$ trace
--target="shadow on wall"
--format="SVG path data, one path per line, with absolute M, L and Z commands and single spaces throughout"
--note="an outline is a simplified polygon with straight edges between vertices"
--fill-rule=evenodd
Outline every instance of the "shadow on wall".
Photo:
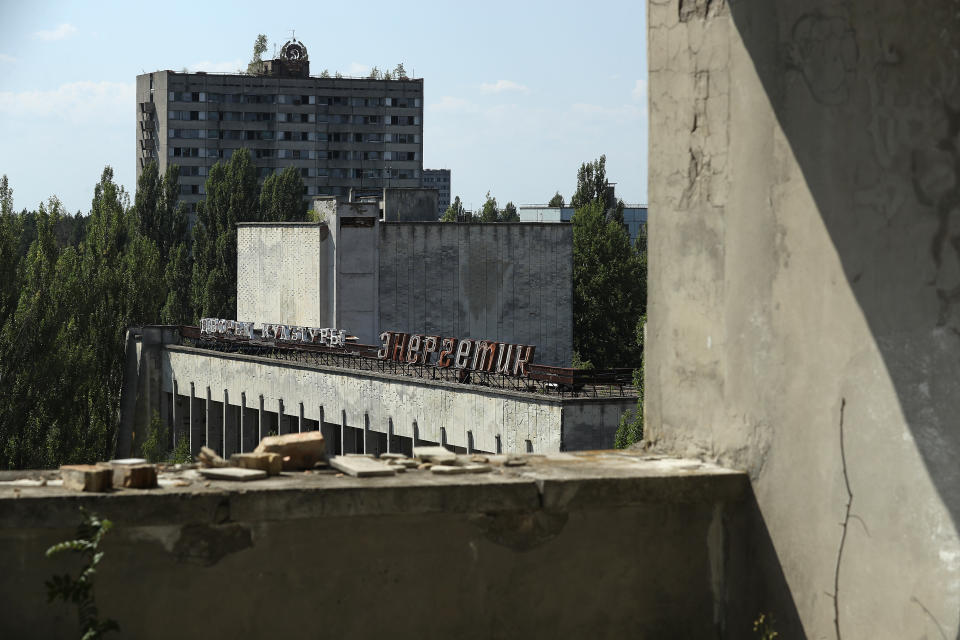
M 852 0 L 840 3 L 750 0 L 729 2 L 734 24 L 746 47 L 842 265 L 848 282 L 882 357 L 913 440 L 956 531 L 960 514 L 960 374 L 960 122 L 960 15 L 957 3 L 948 0 L 906 3 L 877 0 Z M 943 584 L 943 601 L 957 603 Z M 889 496 L 892 511 L 897 509 L 895 496 Z M 936 621 L 942 636 L 947 637 L 941 621 Z

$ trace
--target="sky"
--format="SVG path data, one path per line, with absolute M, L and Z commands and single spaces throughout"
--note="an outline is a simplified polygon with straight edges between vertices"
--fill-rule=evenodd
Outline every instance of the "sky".
M 481 207 L 487 190 L 503 205 L 544 203 L 558 190 L 569 201 L 580 164 L 606 154 L 607 177 L 628 204 L 647 203 L 647 101 L 646 8 L 643 0 L 471 2 L 327 2 L 272 4 L 260 2 L 24 2 L 0 0 L 0 174 L 8 175 L 16 209 L 33 209 L 55 194 L 69 211 L 88 213 L 96 182 L 107 164 L 131 194 L 135 188 L 135 76 L 162 69 L 232 72 L 247 66 L 258 33 L 268 36 L 268 56 L 294 34 L 308 48 L 312 75 L 326 69 L 349 76 L 365 76 L 372 66 L 390 70 L 401 61 L 410 75 L 424 78 L 424 168 L 451 168 L 453 190 L 470 210 Z

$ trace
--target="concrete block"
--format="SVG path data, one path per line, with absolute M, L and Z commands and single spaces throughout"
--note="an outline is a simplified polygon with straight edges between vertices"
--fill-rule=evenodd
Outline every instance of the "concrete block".
M 451 465 L 433 464 L 430 469 L 432 472 L 441 475 L 455 475 L 467 473 L 467 467 Z
M 441 446 L 429 446 L 427 447 L 415 447 L 413 450 L 414 457 L 421 459 L 424 462 L 428 462 L 438 464 L 453 464 L 457 459 L 457 455 L 453 452 Z
M 389 476 L 396 475 L 396 470 L 394 467 L 370 458 L 360 457 L 336 456 L 330 459 L 330 466 L 346 474 L 357 477 Z
M 237 481 L 246 481 L 262 479 L 267 477 L 267 472 L 261 469 L 249 469 L 230 467 L 214 468 L 198 469 L 199 473 L 205 477 L 211 479 Z
M 108 467 L 103 467 L 95 465 L 63 465 L 60 469 L 64 488 L 75 491 L 94 492 L 104 492 L 111 489 L 113 471 Z
M 325 441 L 320 430 L 307 432 L 265 437 L 257 447 L 254 453 L 276 453 L 281 455 L 283 470 L 291 470 L 310 469 L 318 462 L 324 459 L 325 453 Z
M 101 463 L 97 466 L 110 469 L 112 476 L 111 480 L 113 488 L 136 488 L 140 489 L 155 488 L 157 484 L 157 475 L 156 468 L 153 464 L 145 463 L 131 463 L 127 461 L 137 459 L 126 459 L 128 460 L 111 461 L 107 463 Z
M 235 467 L 249 469 L 257 469 L 265 471 L 270 475 L 278 475 L 282 468 L 282 459 L 280 455 L 275 453 L 266 452 L 264 453 L 251 453 L 233 454 L 230 458 L 230 464 Z
M 227 467 L 228 465 L 227 461 L 220 457 L 215 451 L 208 447 L 202 446 L 197 456 L 198 461 L 202 464 L 209 467 Z

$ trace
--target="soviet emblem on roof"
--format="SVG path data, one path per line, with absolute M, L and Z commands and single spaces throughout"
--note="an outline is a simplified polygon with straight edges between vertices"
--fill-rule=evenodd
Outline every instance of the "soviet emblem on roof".
M 303 43 L 294 39 L 293 39 L 284 44 L 281 50 L 281 59 L 291 62 L 300 62 L 308 59 L 307 49 Z

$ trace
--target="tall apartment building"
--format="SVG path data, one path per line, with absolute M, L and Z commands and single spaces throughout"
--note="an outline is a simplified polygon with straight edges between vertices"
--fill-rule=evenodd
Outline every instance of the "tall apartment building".
M 249 148 L 260 179 L 291 165 L 299 168 L 306 187 L 305 197 L 331 195 L 346 198 L 351 189 L 422 186 L 423 79 L 365 79 L 310 76 L 306 46 L 293 39 L 285 44 L 278 59 L 263 62 L 256 74 L 183 73 L 166 70 L 137 76 L 137 177 L 151 160 L 156 160 L 162 173 L 171 162 L 180 165 L 181 200 L 193 210 L 203 195 L 208 170 L 218 161 L 228 159 L 237 148 Z
M 423 188 L 437 189 L 438 193 L 438 218 L 442 217 L 451 204 L 451 170 L 447 169 L 423 169 Z

